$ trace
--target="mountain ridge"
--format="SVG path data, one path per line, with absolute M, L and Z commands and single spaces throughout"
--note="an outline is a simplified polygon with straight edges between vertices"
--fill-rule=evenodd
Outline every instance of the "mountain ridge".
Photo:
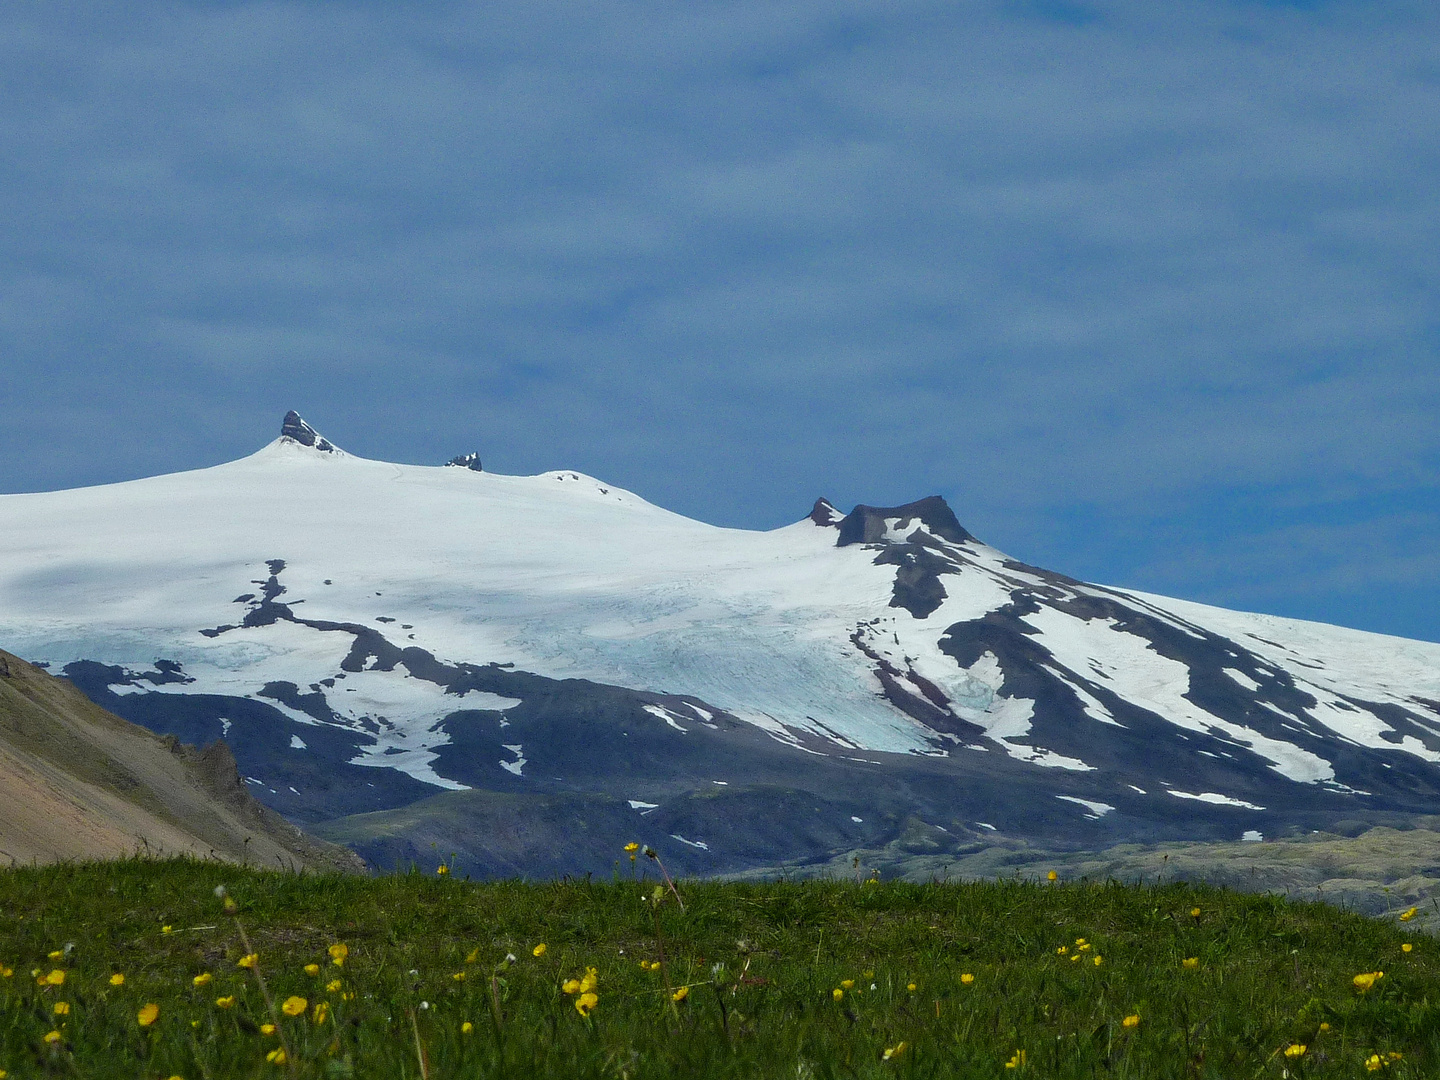
M 296 821 L 345 833 L 353 848 L 398 865 L 422 852 L 393 832 L 434 836 L 440 820 L 481 865 L 512 866 L 515 856 L 469 836 L 501 811 L 557 822 L 587 805 L 617 840 L 627 821 L 696 873 L 830 860 L 844 846 L 884 846 L 912 833 L 957 850 L 996 834 L 1060 846 L 1285 835 L 1351 819 L 1392 826 L 1429 812 L 1440 789 L 1440 646 L 1203 606 L 1079 580 L 1015 560 L 973 537 L 940 496 L 842 513 L 822 497 L 798 522 L 765 533 L 721 528 L 673 514 L 626 490 L 568 469 L 521 478 L 464 468 L 397 465 L 346 455 L 293 413 L 276 440 L 251 456 L 210 469 L 101 488 L 0 498 L 0 621 L 29 655 L 53 661 L 95 701 L 141 724 L 198 743 L 225 738 L 256 796 Z M 436 817 L 424 827 L 394 823 L 421 805 Z M 362 824 L 391 838 L 374 850 L 355 837 Z

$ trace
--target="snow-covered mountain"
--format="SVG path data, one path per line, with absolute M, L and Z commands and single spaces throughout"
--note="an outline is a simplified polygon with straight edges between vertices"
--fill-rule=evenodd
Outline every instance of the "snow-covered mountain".
M 690 870 L 722 870 L 808 859 L 911 835 L 922 849 L 945 851 L 1002 833 L 1062 845 L 1163 838 L 1233 838 L 1433 813 L 1440 779 L 1440 645 L 1221 609 L 1085 583 L 1018 563 L 968 534 L 942 499 L 841 513 L 822 499 L 798 523 L 765 533 L 718 528 L 668 512 L 629 492 L 573 471 L 514 478 L 482 472 L 475 454 L 433 469 L 366 460 L 337 449 L 292 412 L 280 438 L 250 457 L 214 468 L 76 491 L 0 496 L 0 645 L 63 672 L 100 704 L 153 729 L 201 743 L 224 737 L 261 800 L 386 864 L 429 855 L 429 846 L 466 853 L 477 870 L 543 872 L 609 863 L 617 838 L 646 838 Z

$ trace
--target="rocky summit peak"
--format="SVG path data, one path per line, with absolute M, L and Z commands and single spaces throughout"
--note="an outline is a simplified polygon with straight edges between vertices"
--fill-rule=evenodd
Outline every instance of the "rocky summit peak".
M 464 468 L 474 471 L 479 472 L 483 471 L 482 464 L 478 452 L 472 452 L 451 459 L 446 465 L 450 466 Z
M 816 501 L 808 518 L 817 525 L 822 527 L 837 526 L 844 519 L 844 515 L 839 511 L 825 497 L 819 497 Z
M 942 496 L 935 495 L 910 503 L 893 507 L 875 507 L 862 504 L 857 506 L 839 522 L 839 535 L 836 546 L 885 543 L 892 534 L 892 522 L 896 531 L 906 532 L 911 526 L 921 527 L 933 537 L 954 543 L 964 543 L 975 539 L 960 523 Z
M 296 411 L 290 410 L 285 416 L 282 422 L 281 436 L 292 440 L 302 445 L 324 452 L 333 452 L 336 448 L 300 417 Z

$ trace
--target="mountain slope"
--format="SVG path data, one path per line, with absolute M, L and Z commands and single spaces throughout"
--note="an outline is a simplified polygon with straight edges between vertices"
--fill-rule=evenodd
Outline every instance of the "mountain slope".
M 304 835 L 251 797 L 237 777 L 234 761 L 223 742 L 201 751 L 159 737 L 102 710 L 71 686 L 0 650 L 0 798 L 6 809 L 0 817 L 0 855 L 19 862 L 105 858 L 133 854 L 186 854 L 254 864 L 354 870 L 362 869 L 349 853 Z
M 1226 839 L 1318 829 L 1340 819 L 1390 825 L 1432 811 L 1440 783 L 1440 646 L 1225 610 L 1081 582 L 1017 562 L 971 536 L 941 499 L 841 513 L 822 499 L 798 523 L 765 533 L 709 527 L 577 472 L 497 477 L 466 457 L 457 468 L 395 465 L 348 456 L 291 413 L 278 440 L 250 457 L 215 468 L 92 489 L 0 497 L 0 619 L 15 649 L 57 665 L 96 702 L 143 725 L 198 744 L 224 738 L 258 798 L 388 864 L 434 857 L 431 846 L 466 852 L 476 869 L 498 872 L 524 858 L 492 837 L 505 821 L 594 829 L 603 866 L 614 841 L 643 834 L 686 869 L 727 872 L 901 842 L 956 852 L 998 834 L 1083 847 L 1123 840 Z

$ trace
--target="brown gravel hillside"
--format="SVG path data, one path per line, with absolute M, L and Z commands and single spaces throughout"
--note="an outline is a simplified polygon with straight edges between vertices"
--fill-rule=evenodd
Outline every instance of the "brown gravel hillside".
M 0 649 L 0 859 L 21 863 L 114 858 L 133 855 L 171 856 L 185 854 L 264 867 L 363 872 L 363 863 L 350 851 L 310 837 L 255 800 L 245 788 L 229 750 L 222 742 L 201 750 L 153 734 L 96 706 L 73 686 Z

